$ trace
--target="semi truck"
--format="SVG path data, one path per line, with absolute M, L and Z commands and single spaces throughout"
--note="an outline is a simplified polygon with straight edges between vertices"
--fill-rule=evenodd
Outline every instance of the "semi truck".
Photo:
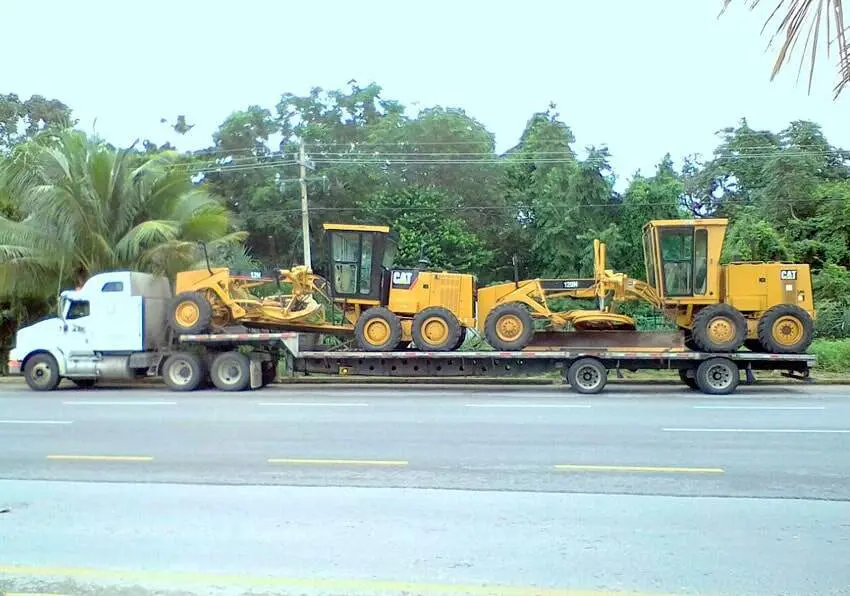
M 90 388 L 99 382 L 160 377 L 171 391 L 189 391 L 212 387 L 226 392 L 263 388 L 275 379 L 279 362 L 284 361 L 291 374 L 363 375 L 414 378 L 521 376 L 558 371 L 574 391 L 590 395 L 604 390 L 611 370 L 620 377 L 623 371 L 654 369 L 675 370 L 686 386 L 710 394 L 734 393 L 740 382 L 755 383 L 755 371 L 780 371 L 792 379 L 808 380 L 815 355 L 748 351 L 702 352 L 651 333 L 631 334 L 632 346 L 617 341 L 618 331 L 598 331 L 577 335 L 567 332 L 562 337 L 571 338 L 569 347 L 556 344 L 519 350 L 437 351 L 400 350 L 384 351 L 351 351 L 320 348 L 310 342 L 314 335 L 297 332 L 273 332 L 235 327 L 214 333 L 177 334 L 169 323 L 169 307 L 174 298 L 169 279 L 129 270 L 94 274 L 81 288 L 60 293 L 57 315 L 18 330 L 8 363 L 9 373 L 23 375 L 32 391 L 52 391 L 66 378 L 79 388 Z

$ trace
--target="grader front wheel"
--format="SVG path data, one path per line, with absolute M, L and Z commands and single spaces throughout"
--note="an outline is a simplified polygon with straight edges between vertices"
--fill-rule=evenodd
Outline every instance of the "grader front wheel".
M 413 320 L 412 329 L 413 341 L 420 350 L 427 351 L 452 351 L 458 343 L 463 330 L 455 315 L 447 309 L 442 307 L 429 307 L 416 314 Z
M 180 334 L 200 334 L 206 332 L 212 323 L 213 315 L 212 307 L 204 295 L 198 292 L 183 292 L 174 297 L 171 302 L 169 310 L 169 323 L 173 331 Z

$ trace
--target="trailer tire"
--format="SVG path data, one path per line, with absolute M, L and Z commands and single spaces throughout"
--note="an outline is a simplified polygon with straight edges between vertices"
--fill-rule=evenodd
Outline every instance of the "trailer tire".
M 803 353 L 812 342 L 814 330 L 812 318 L 805 310 L 794 304 L 780 304 L 767 310 L 758 322 L 758 332 L 759 342 L 764 346 L 766 351 L 773 353 Z
M 718 357 L 716 358 L 711 358 L 701 363 L 696 370 L 695 379 L 697 385 L 700 391 L 707 394 L 716 395 L 724 395 L 733 393 L 737 387 L 740 381 L 740 375 L 738 366 L 731 360 L 727 358 Z
M 236 351 L 228 351 L 218 354 L 213 360 L 210 371 L 210 377 L 216 388 L 222 391 L 228 391 L 232 392 L 246 390 L 250 385 L 250 359 L 243 353 Z
M 507 303 L 496 307 L 486 316 L 484 332 L 486 342 L 496 350 L 503 351 L 515 351 L 523 349 L 530 343 L 534 335 L 534 324 L 531 315 L 525 307 L 518 303 Z
M 355 324 L 354 333 L 357 346 L 362 350 L 375 352 L 386 351 L 391 351 L 400 343 L 402 336 L 402 330 L 400 317 L 385 307 L 372 307 L 362 313 Z
M 450 351 L 454 349 L 462 332 L 462 328 L 456 316 L 449 310 L 443 307 L 427 307 L 415 315 L 412 324 L 412 334 L 414 342 L 420 350 L 438 352 Z
M 710 352 L 736 352 L 743 344 L 747 335 L 747 321 L 742 313 L 728 304 L 716 304 L 705 307 L 694 316 L 692 327 L 692 340 L 701 351 Z
M 58 363 L 54 357 L 48 353 L 44 352 L 35 354 L 27 359 L 24 368 L 25 381 L 30 388 L 35 391 L 51 391 L 56 389 L 61 380 Z
M 593 394 L 600 393 L 604 388 L 607 382 L 607 369 L 600 361 L 594 358 L 582 358 L 572 363 L 567 372 L 567 380 L 570 385 L 576 392 L 584 394 Z
M 679 375 L 682 382 L 688 387 L 692 390 L 699 390 L 696 380 L 695 375 L 695 370 L 691 368 L 687 369 L 683 368 L 678 370 Z
M 169 327 L 178 334 L 201 334 L 209 330 L 213 317 L 212 307 L 204 295 L 198 292 L 191 291 L 180 293 L 171 300 L 169 307 Z
M 205 377 L 205 368 L 203 360 L 196 354 L 189 352 L 177 352 L 172 354 L 167 358 L 162 367 L 162 378 L 169 389 L 173 391 L 194 391 L 200 387 Z

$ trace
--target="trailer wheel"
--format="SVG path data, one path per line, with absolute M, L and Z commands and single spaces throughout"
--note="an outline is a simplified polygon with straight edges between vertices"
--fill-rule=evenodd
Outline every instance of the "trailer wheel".
M 391 351 L 401 340 L 402 334 L 401 321 L 397 315 L 385 307 L 373 307 L 362 313 L 355 324 L 354 332 L 356 343 L 360 349 L 367 351 Z
M 169 389 L 173 391 L 194 391 L 200 387 L 205 377 L 205 369 L 203 361 L 198 355 L 188 352 L 177 352 L 168 357 L 162 367 L 162 376 Z
M 38 353 L 27 359 L 24 369 L 24 374 L 27 385 L 34 391 L 50 391 L 55 390 L 61 380 L 58 363 L 54 357 L 48 353 Z
M 521 350 L 531 342 L 534 334 L 534 327 L 533 320 L 529 312 L 523 305 L 516 303 L 508 303 L 496 307 L 488 314 L 485 323 L 484 333 L 487 343 L 495 349 L 502 351 L 510 351 Z
M 182 292 L 173 298 L 169 307 L 169 325 L 175 332 L 183 334 L 200 334 L 206 332 L 212 323 L 213 315 L 212 307 L 204 295 L 198 292 Z
M 694 316 L 692 327 L 692 339 L 699 349 L 706 352 L 736 352 L 743 344 L 747 335 L 747 322 L 742 313 L 728 304 L 716 304 L 705 307 Z
M 679 375 L 682 382 L 688 387 L 693 390 L 699 390 L 696 380 L 695 375 L 695 370 L 691 368 L 692 369 L 685 369 L 683 368 L 678 370 Z
M 412 327 L 412 334 L 414 342 L 421 351 L 451 351 L 457 343 L 462 332 L 462 328 L 456 316 L 449 310 L 443 307 L 427 307 L 414 316 Z
M 607 370 L 603 364 L 598 360 L 594 358 L 582 358 L 574 362 L 569 368 L 567 374 L 567 381 L 578 393 L 587 394 L 595 394 L 601 392 L 604 388 L 607 382 Z
M 235 351 L 229 351 L 218 354 L 214 359 L 211 366 L 210 375 L 212 381 L 216 388 L 223 391 L 242 391 L 248 388 L 250 384 L 250 360 L 245 354 Z
M 768 309 L 760 319 L 758 325 L 759 342 L 771 353 L 802 353 L 809 347 L 813 338 L 813 322 L 811 316 L 804 310 L 795 304 L 781 304 Z
M 739 384 L 740 376 L 738 367 L 733 361 L 726 358 L 712 358 L 701 363 L 696 370 L 695 380 L 698 387 L 703 393 L 715 395 L 723 395 L 733 393 Z

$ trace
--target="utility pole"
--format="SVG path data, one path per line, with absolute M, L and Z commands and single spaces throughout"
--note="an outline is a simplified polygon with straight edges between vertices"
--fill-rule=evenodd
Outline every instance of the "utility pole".
M 300 141 L 300 159 L 299 157 L 300 169 L 301 207 L 304 264 L 310 269 L 312 269 L 310 244 L 308 207 L 306 179 L 306 159 L 303 138 Z

